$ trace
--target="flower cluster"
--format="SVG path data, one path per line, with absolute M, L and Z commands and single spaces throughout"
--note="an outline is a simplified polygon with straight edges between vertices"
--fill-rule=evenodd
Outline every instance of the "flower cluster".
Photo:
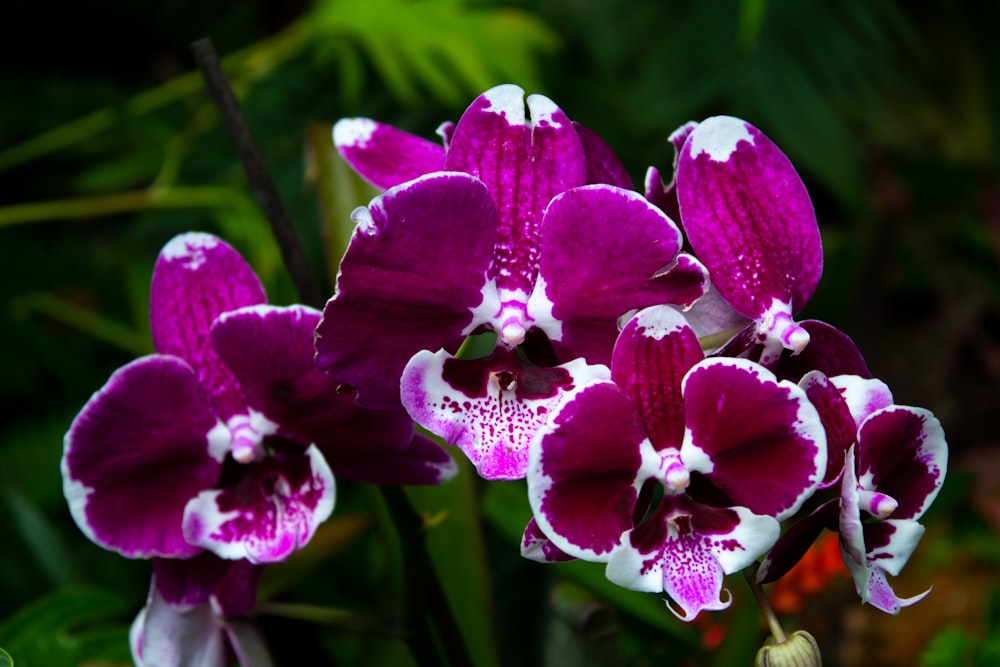
M 133 628 L 133 653 L 145 664 L 219 664 L 228 652 L 245 664 L 267 664 L 262 642 L 241 618 L 252 607 L 260 568 L 303 547 L 333 508 L 335 476 L 386 484 L 434 484 L 452 477 L 457 467 L 440 445 L 414 432 L 414 422 L 461 450 L 485 479 L 525 479 L 533 518 L 523 534 L 522 555 L 542 562 L 577 558 L 606 564 L 606 577 L 623 587 L 668 595 L 668 607 L 684 621 L 730 604 L 722 579 L 762 559 L 759 581 L 773 581 L 792 568 L 826 527 L 839 533 L 840 551 L 863 600 L 891 614 L 920 598 L 898 599 L 885 576 L 898 574 L 923 534 L 919 520 L 942 486 L 948 451 L 939 422 L 927 410 L 895 405 L 887 386 L 872 377 L 852 339 L 825 322 L 795 319 L 817 288 L 822 270 L 822 244 L 810 197 L 787 156 L 753 125 L 724 115 L 684 126 L 670 137 L 678 155 L 669 184 L 652 168 L 639 194 L 613 152 L 595 133 L 572 121 L 549 99 L 506 84 L 477 97 L 457 123 L 441 126 L 441 145 L 368 119 L 345 119 L 334 127 L 334 144 L 355 171 L 385 192 L 353 214 L 356 228 L 340 267 L 336 292 L 322 313 L 303 306 L 269 307 L 255 274 L 230 246 L 208 234 L 185 234 L 166 244 L 156 265 L 151 292 L 151 324 L 156 353 L 122 367 L 86 405 L 66 435 L 63 468 L 66 496 L 77 524 L 97 544 L 131 558 L 155 559 L 149 602 Z M 484 336 L 493 350 L 477 358 L 461 352 L 465 341 Z M 184 657 L 175 637 L 191 637 Z
M 543 97 L 502 85 L 476 99 L 457 124 L 441 126 L 442 146 L 368 119 L 343 120 L 333 129 L 336 148 L 358 173 L 387 192 L 353 214 L 358 227 L 342 263 L 336 295 L 328 302 L 317 335 L 317 363 L 356 386 L 363 405 L 401 404 L 418 423 L 464 451 L 484 478 L 526 478 L 534 518 L 524 533 L 523 555 L 545 561 L 575 558 L 607 563 L 607 577 L 625 587 L 668 594 L 677 615 L 689 621 L 702 609 L 723 609 L 722 578 L 769 554 L 760 578 L 771 582 L 791 567 L 827 524 L 839 531 L 842 553 L 864 600 L 892 613 L 913 600 L 896 599 L 883 575 L 897 574 L 920 538 L 918 519 L 942 484 L 948 451 L 938 422 L 927 411 L 893 405 L 888 393 L 871 395 L 876 382 L 850 338 L 823 321 L 795 321 L 819 284 L 823 261 L 819 230 L 808 192 L 786 155 L 758 129 L 739 119 L 721 116 L 683 126 L 670 137 L 676 149 L 675 173 L 667 185 L 655 168 L 647 174 L 644 198 L 631 191 L 628 177 L 607 145 Z M 771 549 L 808 500 L 839 483 L 840 494 Z M 453 356 L 468 335 L 495 333 L 495 351 L 480 359 Z M 680 251 L 685 237 L 692 253 Z
M 224 664 L 222 633 L 204 635 L 207 627 L 223 628 L 235 638 L 229 618 L 242 616 L 253 604 L 257 567 L 284 559 L 306 544 L 334 507 L 334 475 L 384 484 L 435 484 L 455 474 L 455 462 L 433 441 L 415 434 L 413 423 L 401 408 L 373 410 L 357 407 L 353 394 L 313 365 L 313 334 L 321 314 L 304 306 L 269 307 L 258 278 L 234 249 L 212 235 L 191 232 L 172 239 L 161 251 L 152 279 L 150 323 L 156 352 L 120 368 L 83 408 L 66 434 L 62 464 L 65 496 L 77 525 L 91 540 L 128 558 L 153 558 L 156 568 L 148 604 L 133 630 L 133 650 L 139 664 L 190 664 L 174 654 L 177 650 L 210 652 L 219 659 L 204 664 Z M 178 646 L 175 637 L 196 633 L 206 640 Z

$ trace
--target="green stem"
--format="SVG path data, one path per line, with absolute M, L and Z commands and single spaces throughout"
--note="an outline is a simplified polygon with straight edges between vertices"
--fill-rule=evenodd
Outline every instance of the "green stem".
M 237 196 L 231 189 L 220 187 L 175 187 L 163 189 L 153 188 L 137 191 L 19 204 L 0 207 L 0 228 L 22 224 L 61 219 L 81 219 L 154 208 L 161 209 L 210 208 L 232 206 Z
M 278 616 L 317 623 L 343 631 L 375 633 L 390 636 L 405 636 L 405 631 L 397 621 L 378 617 L 360 614 L 340 609 L 312 605 L 269 602 L 258 602 L 254 608 L 256 614 Z
M 767 622 L 772 635 L 777 644 L 783 644 L 787 641 L 787 637 L 780 624 L 769 602 L 766 593 L 756 579 L 756 575 L 759 565 L 755 562 L 743 571 L 746 580 L 754 596 L 758 606 Z
M 472 667 L 471 659 L 423 540 L 423 522 L 400 487 L 379 487 L 401 540 L 407 587 L 407 618 L 414 632 L 406 637 L 413 655 L 420 667 Z M 260 156 L 243 114 L 219 63 L 212 42 L 207 38 L 193 43 L 192 49 L 207 86 L 239 155 L 254 194 L 273 231 L 286 266 L 303 302 L 322 309 L 325 302 L 314 274 L 310 272 L 301 242 L 286 212 L 274 182 Z M 443 662 L 435 640 L 435 627 L 447 661 Z
M 19 297 L 12 304 L 16 312 L 26 314 L 35 312 L 83 332 L 94 338 L 105 342 L 140 356 L 149 354 L 153 351 L 146 334 L 141 334 L 136 331 L 64 299 L 42 292 L 36 292 Z

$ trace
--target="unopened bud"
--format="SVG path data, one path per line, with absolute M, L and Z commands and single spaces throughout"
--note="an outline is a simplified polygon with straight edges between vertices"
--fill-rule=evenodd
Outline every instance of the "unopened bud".
M 778 644 L 771 643 L 764 646 L 758 651 L 755 663 L 756 667 L 822 667 L 822 661 L 818 645 L 812 635 L 805 631 L 800 630 L 793 633 L 785 642 Z

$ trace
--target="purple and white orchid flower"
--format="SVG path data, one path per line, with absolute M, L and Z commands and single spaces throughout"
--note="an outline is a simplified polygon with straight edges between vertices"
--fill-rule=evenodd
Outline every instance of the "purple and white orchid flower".
M 131 558 L 189 558 L 207 549 L 222 558 L 264 563 L 283 560 L 310 539 L 318 525 L 330 515 L 334 502 L 334 474 L 381 483 L 436 483 L 456 473 L 455 464 L 440 446 L 414 432 L 413 424 L 401 408 L 375 411 L 358 408 L 351 393 L 344 394 L 335 379 L 313 367 L 312 335 L 321 313 L 301 306 L 282 308 L 265 305 L 265 294 L 255 274 L 235 250 L 212 235 L 192 233 L 176 237 L 163 248 L 154 270 L 151 292 L 151 326 L 156 352 L 120 368 L 80 411 L 65 438 L 62 465 L 65 495 L 77 525 L 96 544 Z
M 764 367 L 744 359 L 722 358 L 705 359 L 696 335 L 677 311 L 660 305 L 640 311 L 625 326 L 614 349 L 610 381 L 595 381 L 574 391 L 538 433 L 531 447 L 527 483 L 535 525 L 529 525 L 523 544 L 525 556 L 554 561 L 568 556 L 607 563 L 606 576 L 616 583 L 635 590 L 667 593 L 681 611 L 670 610 L 684 620 L 692 620 L 701 609 L 724 609 L 730 602 L 721 598 L 722 576 L 742 569 L 766 552 L 779 536 L 778 521 L 796 512 L 816 487 L 826 466 L 825 434 L 816 411 L 797 384 L 779 380 Z M 642 488 L 652 481 L 662 486 L 662 500 L 649 511 Z M 539 539 L 538 530 L 550 540 L 554 549 Z
M 669 213 L 678 209 L 682 227 L 697 257 L 709 269 L 713 286 L 734 312 L 727 313 L 708 301 L 701 307 L 712 309 L 701 318 L 721 323 L 720 332 L 749 321 L 749 325 L 734 342 L 737 349 L 726 350 L 734 356 L 753 344 L 762 346 L 760 363 L 771 368 L 784 348 L 798 355 L 810 341 L 810 332 L 792 319 L 813 295 L 823 268 L 821 240 L 811 200 L 793 165 L 775 144 L 751 124 L 733 117 L 720 116 L 683 126 L 669 137 L 676 150 L 675 179 L 665 187 L 657 170 L 650 168 L 646 178 L 647 197 Z
M 329 301 L 317 331 L 316 363 L 358 389 L 360 404 L 381 407 L 402 403 L 418 423 L 464 449 L 485 477 L 523 478 L 531 435 L 541 422 L 539 409 L 552 410 L 568 389 L 607 371 L 566 363 L 581 357 L 591 366 L 609 364 L 619 318 L 629 311 L 664 302 L 688 306 L 704 293 L 705 267 L 680 251 L 681 236 L 674 222 L 630 188 L 626 172 L 597 135 L 575 124 L 549 99 L 506 84 L 487 91 L 472 103 L 455 127 L 446 129 L 447 149 L 369 120 L 342 120 L 333 131 L 338 150 L 357 171 L 388 191 L 353 214 L 358 226 L 341 264 L 335 296 Z M 485 359 L 456 361 L 453 356 L 468 335 L 485 331 L 497 334 L 497 351 Z M 561 369 L 557 372 L 520 362 L 513 350 L 524 343 L 528 359 Z M 532 339 L 539 338 L 549 354 L 540 354 Z M 531 400 L 512 387 L 530 388 Z
M 897 576 L 914 551 L 925 529 L 918 521 L 936 497 L 945 478 L 948 454 L 947 444 L 939 421 L 927 410 L 894 404 L 890 389 L 879 380 L 847 375 L 828 378 L 818 371 L 807 374 L 800 383 L 819 412 L 827 430 L 831 463 L 823 483 L 840 482 L 840 497 L 822 505 L 787 531 L 765 560 L 757 575 L 761 583 L 773 582 L 790 569 L 825 527 L 840 531 L 841 555 L 852 575 L 861 600 L 891 614 L 922 599 L 927 593 L 908 598 L 897 598 L 885 575 Z

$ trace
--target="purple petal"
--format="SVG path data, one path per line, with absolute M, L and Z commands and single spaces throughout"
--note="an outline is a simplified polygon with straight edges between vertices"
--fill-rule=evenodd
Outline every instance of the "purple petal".
M 607 575 L 612 582 L 634 590 L 653 592 L 665 591 L 679 608 L 679 612 L 668 606 L 681 620 L 690 621 L 703 609 L 716 610 L 728 607 L 731 600 L 722 601 L 721 596 L 723 574 L 734 572 L 748 565 L 772 545 L 780 533 L 778 523 L 772 517 L 756 515 L 741 507 L 724 509 L 702 506 L 683 496 L 665 496 L 661 505 L 645 522 L 627 534 L 608 562 Z
M 804 185 L 787 157 L 755 127 L 737 118 L 721 116 L 706 120 L 693 129 L 680 156 L 677 169 L 677 185 L 682 223 L 695 253 L 708 268 L 719 291 L 737 311 L 757 321 L 760 333 L 767 338 L 765 363 L 776 357 L 781 347 L 802 351 L 809 336 L 792 322 L 791 316 L 800 311 L 815 291 L 822 269 L 822 248 L 814 211 Z
M 689 470 L 702 472 L 736 504 L 748 508 L 755 513 L 773 516 L 780 520 L 793 514 L 814 491 L 826 469 L 827 448 L 824 430 L 819 416 L 801 388 L 787 381 L 779 381 L 763 367 L 743 359 L 716 358 L 702 362 L 690 370 L 683 383 L 687 433 L 680 455 Z
M 156 355 L 143 357 L 117 370 L 101 390 L 94 394 L 75 419 L 65 438 L 62 465 L 64 490 L 72 515 L 83 532 L 96 543 L 130 558 L 158 556 L 185 557 L 193 555 L 200 550 L 186 542 L 180 528 L 184 505 L 201 491 L 214 486 L 220 474 L 221 462 L 229 443 L 229 433 L 212 413 L 190 365 L 175 357 Z
M 357 406 L 354 391 L 346 391 L 337 379 L 317 369 L 313 362 L 313 332 L 320 320 L 320 312 L 303 306 L 288 307 L 258 306 L 227 313 L 218 319 L 211 331 L 212 345 L 239 380 L 249 406 L 277 425 L 276 434 L 304 445 L 316 444 L 335 475 L 380 484 L 434 484 L 448 479 L 458 471 L 454 461 L 439 445 L 423 437 L 416 437 L 413 422 L 402 408 L 371 410 Z
M 356 172 L 376 187 L 385 190 L 429 173 L 443 171 L 445 162 L 445 151 L 442 146 L 394 127 L 364 118 L 353 118 L 338 120 L 333 129 L 333 142 L 342 157 Z
M 492 199 L 481 182 L 464 174 L 439 172 L 395 188 L 372 201 L 368 209 L 354 211 L 358 226 L 341 264 L 337 293 L 327 304 L 316 332 L 316 364 L 339 381 L 349 383 L 359 390 L 358 401 L 369 408 L 398 406 L 400 376 L 410 356 L 423 349 L 455 351 L 474 326 L 485 322 L 500 309 L 494 291 L 492 295 L 486 277 L 493 248 L 496 214 Z
M 919 519 L 936 497 L 944 480 L 947 467 L 948 449 L 940 423 L 928 410 L 901 406 L 894 406 L 877 411 L 862 424 L 858 436 L 858 478 L 863 488 L 890 496 L 899 504 L 892 514 L 893 519 Z
M 533 517 L 526 526 L 521 543 L 521 554 L 524 558 L 538 562 L 563 562 L 573 560 L 575 558 L 567 554 L 554 545 L 550 539 L 544 534 L 538 526 L 536 521 Z
M 682 447 L 685 430 L 685 418 L 681 386 L 683 378 L 694 365 L 704 360 L 699 342 L 681 314 L 666 306 L 657 306 L 642 310 L 630 319 L 623 329 L 615 346 L 612 367 L 612 380 L 625 390 L 635 403 L 644 424 L 646 433 L 657 450 Z
M 893 398 L 889 387 L 882 381 L 874 378 L 868 379 L 858 376 L 844 375 L 831 377 L 830 381 L 837 387 L 850 411 L 854 422 L 859 426 L 870 416 L 877 411 L 893 405 Z
M 165 601 L 175 606 L 193 606 L 207 602 L 213 594 L 233 562 L 224 560 L 208 552 L 201 552 L 196 557 L 184 559 L 153 558 L 153 579 L 159 593 Z
M 530 462 L 527 476 L 529 500 L 538 526 L 560 550 L 575 557 L 593 561 L 606 561 L 624 533 L 632 527 L 632 516 L 643 480 L 639 476 L 643 461 L 639 449 L 646 436 L 634 405 L 622 389 L 610 382 L 598 382 L 584 388 L 565 402 L 540 431 L 530 449 Z
M 607 143 L 595 132 L 575 121 L 572 125 L 576 130 L 584 151 L 586 163 L 586 184 L 607 184 L 629 190 L 633 189 L 632 180 L 626 169 Z
M 318 525 L 330 515 L 334 502 L 334 481 L 331 472 L 315 446 L 310 446 L 304 454 L 280 460 L 274 457 L 245 467 L 245 476 L 233 487 L 203 492 L 189 502 L 184 513 L 184 533 L 189 542 L 211 551 L 222 558 L 233 559 L 245 558 L 253 563 L 265 563 L 281 561 L 308 542 Z
M 835 498 L 821 505 L 809 515 L 793 524 L 782 534 L 768 553 L 757 572 L 757 581 L 761 584 L 771 583 L 781 578 L 797 564 L 820 535 L 824 528 L 837 530 L 839 506 Z
M 603 185 L 577 187 L 558 196 L 550 203 L 543 222 L 542 250 L 539 280 L 528 306 L 529 315 L 548 336 L 560 358 L 584 357 L 591 363 L 608 363 L 617 333 L 617 319 L 631 310 L 663 303 L 690 304 L 704 293 L 706 275 L 699 263 L 685 255 L 682 264 L 674 266 L 681 241 L 679 231 L 669 218 L 634 192 Z
M 827 467 L 821 484 L 825 487 L 834 482 L 841 474 L 847 449 L 855 443 L 857 432 L 857 426 L 848 405 L 842 396 L 839 388 L 826 376 L 818 371 L 812 371 L 803 377 L 799 384 L 806 393 L 809 400 L 817 410 L 826 433 L 827 449 Z
M 238 387 L 233 377 L 211 348 L 208 341 L 209 330 L 213 321 L 224 312 L 245 306 L 266 303 L 266 296 L 259 280 L 247 263 L 231 246 L 214 236 L 202 233 L 188 233 L 177 236 L 165 245 L 158 258 L 152 277 L 150 301 L 150 320 L 154 347 L 158 353 L 173 355 L 185 360 L 194 368 L 200 381 L 212 397 L 220 414 L 225 418 L 241 409 Z
M 810 343 L 800 354 L 794 355 L 786 350 L 772 369 L 779 378 L 797 381 L 812 370 L 817 370 L 829 377 L 840 375 L 855 375 L 865 378 L 872 378 L 871 374 L 859 350 L 850 337 L 829 324 L 816 320 L 805 320 L 799 323 L 809 335 Z
M 539 95 L 524 96 L 522 88 L 509 84 L 495 87 L 477 98 L 464 113 L 455 129 L 446 159 L 447 169 L 469 173 L 483 181 L 495 200 L 498 213 L 495 255 L 496 282 L 501 301 L 511 313 L 502 320 L 517 319 L 518 304 L 530 294 L 538 272 L 542 216 L 551 199 L 561 192 L 586 183 L 586 160 L 579 135 L 567 116 L 549 99 Z M 525 105 L 530 113 L 530 120 L 526 118 Z
M 686 140 L 697 124 L 693 121 L 685 124 L 673 132 L 669 138 L 674 147 L 673 174 L 668 185 L 664 180 L 656 167 L 649 167 L 644 179 L 645 195 L 648 200 L 666 213 L 672 220 L 680 220 L 680 212 L 677 198 L 676 179 L 676 170 L 681 151 Z
M 534 366 L 521 360 L 515 351 L 498 346 L 490 356 L 481 359 L 458 360 L 443 350 L 436 353 L 424 351 L 414 355 L 404 372 L 401 382 L 403 404 L 416 422 L 451 445 L 458 445 L 485 479 L 519 479 L 524 477 L 528 463 L 528 446 L 534 434 L 567 393 L 593 378 L 607 379 L 608 372 L 605 367 L 588 366 L 580 359 L 552 368 Z

